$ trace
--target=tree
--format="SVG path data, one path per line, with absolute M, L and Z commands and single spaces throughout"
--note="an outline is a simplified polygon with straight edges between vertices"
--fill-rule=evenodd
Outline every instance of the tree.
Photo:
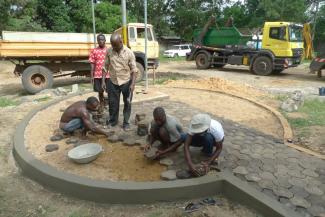
M 61 0 L 50 0 L 52 1 L 44 0 L 38 0 L 37 5 L 37 10 L 38 18 L 44 26 L 48 29 L 52 31 L 59 32 L 71 32 L 75 31 L 75 28 L 69 16 L 69 8 L 67 4 L 63 1 Z
M 89 0 L 71 0 L 66 2 L 67 5 L 69 9 L 68 14 L 76 32 L 91 32 L 92 30 L 92 18 L 91 5 Z

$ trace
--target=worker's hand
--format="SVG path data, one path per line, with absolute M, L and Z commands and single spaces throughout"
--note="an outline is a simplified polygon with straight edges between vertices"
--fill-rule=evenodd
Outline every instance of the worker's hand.
M 164 152 L 160 150 L 159 149 L 156 153 L 155 157 L 154 158 L 154 159 L 158 159 L 160 157 L 164 154 Z
M 150 143 L 149 145 L 148 143 L 144 148 L 144 152 L 147 152 L 151 147 Z
M 134 93 L 133 92 L 135 88 L 135 84 L 133 83 L 131 83 L 130 88 L 130 93 Z

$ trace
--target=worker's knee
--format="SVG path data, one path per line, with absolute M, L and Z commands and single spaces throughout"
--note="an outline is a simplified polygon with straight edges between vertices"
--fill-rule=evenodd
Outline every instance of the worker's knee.
M 159 130 L 159 138 L 160 138 L 164 141 L 169 141 L 169 135 L 167 131 L 164 127 L 160 127 Z

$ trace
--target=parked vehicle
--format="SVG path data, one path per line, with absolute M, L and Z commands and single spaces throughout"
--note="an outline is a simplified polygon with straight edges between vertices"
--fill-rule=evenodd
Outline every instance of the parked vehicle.
M 180 45 L 175 45 L 171 48 L 173 49 L 166 50 L 163 55 L 166 57 L 172 57 L 170 58 L 179 57 L 185 57 L 187 53 L 191 52 L 191 45 L 187 44 L 182 44 Z
M 194 44 L 190 54 L 187 55 L 187 60 L 195 60 L 197 68 L 202 69 L 206 69 L 212 66 L 217 67 L 222 67 L 227 64 L 236 65 L 244 65 L 249 66 L 250 70 L 256 74 L 261 75 L 269 75 L 272 73 L 279 73 L 289 67 L 295 67 L 301 63 L 303 52 L 303 46 L 302 25 L 288 22 L 265 22 L 263 30 L 263 36 L 261 40 L 258 32 L 253 39 L 253 35 L 243 35 L 235 26 L 214 28 L 210 27 L 216 22 L 211 18 L 202 30 L 194 31 Z M 257 47 L 251 47 L 252 41 Z
M 4 60 L 8 60 L 12 62 L 16 65 L 14 73 L 22 78 L 22 83 L 25 89 L 30 93 L 36 93 L 44 89 L 52 87 L 53 79 L 57 77 L 68 76 L 90 76 L 90 65 L 88 62 L 88 58 L 90 51 L 94 46 L 93 38 L 93 34 L 83 33 L 68 33 L 46 32 L 17 32 L 3 31 L 0 43 L 0 59 Z M 145 49 L 144 24 L 140 23 L 129 23 L 127 26 L 127 46 L 134 52 L 136 59 L 138 71 L 137 80 L 142 80 L 144 76 Z M 158 67 L 159 63 L 159 45 L 154 34 L 152 25 L 148 25 L 148 68 Z M 107 33 L 106 38 L 108 48 L 109 44 L 110 35 Z M 121 33 L 121 28 L 115 31 Z
M 325 70 L 325 53 L 323 53 L 318 55 L 317 54 L 317 58 L 316 56 L 312 61 L 310 65 L 310 71 L 313 73 L 317 73 L 318 77 L 321 77 L 322 75 L 322 71 Z

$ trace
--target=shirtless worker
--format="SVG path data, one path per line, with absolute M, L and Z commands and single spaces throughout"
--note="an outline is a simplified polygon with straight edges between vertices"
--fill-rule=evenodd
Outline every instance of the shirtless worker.
M 154 159 L 156 159 L 170 152 L 174 151 L 185 141 L 186 135 L 183 131 L 182 127 L 178 120 L 174 117 L 166 114 L 164 109 L 161 107 L 156 107 L 153 112 L 153 116 L 154 120 L 151 123 L 149 138 L 149 144 L 145 147 L 145 151 L 149 150 L 152 145 L 154 141 L 159 140 L 162 144 L 161 149 L 156 152 Z
M 95 97 L 90 97 L 85 101 L 79 101 L 74 103 L 67 108 L 62 115 L 61 118 L 59 126 L 64 132 L 71 133 L 78 129 L 83 129 L 82 132 L 82 136 L 86 136 L 87 131 L 91 131 L 96 133 L 101 134 L 108 136 L 109 135 L 106 131 L 102 129 L 97 127 L 93 121 L 91 120 L 91 116 L 90 111 L 98 111 L 99 106 L 99 102 L 97 98 Z

